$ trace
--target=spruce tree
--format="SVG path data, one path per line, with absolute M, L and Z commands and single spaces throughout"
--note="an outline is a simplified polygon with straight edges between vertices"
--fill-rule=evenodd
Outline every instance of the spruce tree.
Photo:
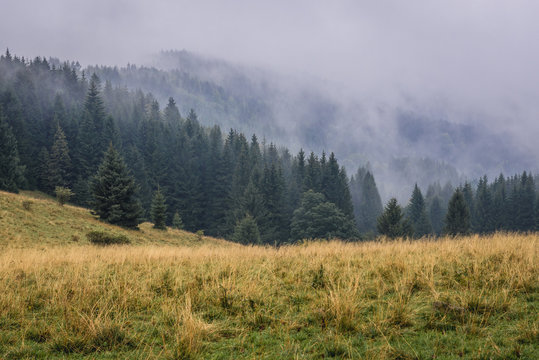
M 478 184 L 475 201 L 475 225 L 474 230 L 479 233 L 482 234 L 490 232 L 494 230 L 494 222 L 493 209 L 492 198 L 490 190 L 488 186 L 487 176 L 482 177 Z
M 454 193 L 452 197 L 449 202 L 447 214 L 446 215 L 444 232 L 447 234 L 452 236 L 469 234 L 471 230 L 470 217 L 470 212 L 462 191 L 461 189 L 457 189 Z
M 518 211 L 517 230 L 525 232 L 534 230 L 535 224 L 535 202 L 536 198 L 534 181 L 533 180 L 533 176 L 524 172 L 521 177 L 521 183 L 519 191 L 520 196 L 519 197 Z
M 282 243 L 288 239 L 288 227 L 289 223 L 285 213 L 285 203 L 284 192 L 285 188 L 284 179 L 282 174 L 282 170 L 277 168 L 274 163 L 269 167 L 265 166 L 261 182 L 261 189 L 262 197 L 266 211 L 266 218 L 260 229 L 261 231 L 262 242 L 267 244 Z
M 493 230 L 507 230 L 507 224 L 508 222 L 507 217 L 508 205 L 506 193 L 506 183 L 503 174 L 499 174 L 501 175 L 497 178 L 492 186 L 493 199 L 492 204 L 492 220 Z
M 167 124 L 173 126 L 179 126 L 181 123 L 181 116 L 174 99 L 171 96 L 168 101 L 168 103 L 164 111 L 164 118 Z
M 539 233 L 539 194 L 536 199 L 535 212 L 535 231 L 538 231 Z
M 469 216 L 469 220 L 471 229 L 474 229 L 475 223 L 475 217 L 476 213 L 475 209 L 476 209 L 473 190 L 471 184 L 467 182 L 465 182 L 465 183 L 461 190 L 463 196 L 466 204 L 468 208 Z
M 102 220 L 113 224 L 128 228 L 136 228 L 140 222 L 141 209 L 139 204 L 135 199 L 136 186 L 134 181 L 121 157 L 111 144 L 96 174 L 91 181 L 91 190 L 93 197 L 91 204 L 94 211 Z
M 24 168 L 20 165 L 20 160 L 17 147 L 17 142 L 8 123 L 6 122 L 2 113 L 2 109 L 0 107 L 0 190 L 8 191 L 17 193 L 23 181 L 23 172 Z
M 255 220 L 248 213 L 236 226 L 234 232 L 231 239 L 235 242 L 243 244 L 260 244 L 261 240 L 259 230 Z
M 38 154 L 39 164 L 35 170 L 35 172 L 37 175 L 37 188 L 41 191 L 48 193 L 51 193 L 53 189 L 51 187 L 49 181 L 49 157 L 50 159 L 49 153 L 46 147 L 42 147 Z
M 383 212 L 378 219 L 377 227 L 378 233 L 393 239 L 400 237 L 410 237 L 413 233 L 413 229 L 409 221 L 405 217 L 403 211 L 395 198 L 390 199 Z
M 152 201 L 151 208 L 151 217 L 154 223 L 154 228 L 161 230 L 166 230 L 166 209 L 167 207 L 165 203 L 165 198 L 161 191 L 159 187 L 154 194 Z
M 359 168 L 355 176 L 351 182 L 351 190 L 354 207 L 355 219 L 360 233 L 365 234 L 376 234 L 377 230 L 377 220 L 383 211 L 383 205 L 376 184 L 375 180 L 371 172 L 364 168 Z
M 431 202 L 429 209 L 429 216 L 433 231 L 436 235 L 440 235 L 442 232 L 444 224 L 444 211 L 442 207 L 440 198 L 435 195 Z
M 181 217 L 177 211 L 174 214 L 172 222 L 172 227 L 179 230 L 183 229 L 183 223 Z
M 432 232 L 432 227 L 429 219 L 427 215 L 426 210 L 425 202 L 423 196 L 419 187 L 415 184 L 414 188 L 408 209 L 408 214 L 411 221 L 412 226 L 414 230 L 414 236 L 418 238 L 428 235 Z
M 64 133 L 60 125 L 58 125 L 54 137 L 54 142 L 50 152 L 47 165 L 48 165 L 48 182 L 50 188 L 63 187 L 70 187 L 71 163 L 67 141 Z
M 102 158 L 103 152 L 110 140 L 104 138 L 105 118 L 106 117 L 104 104 L 100 92 L 100 80 L 94 73 L 91 78 L 84 105 L 83 112 L 77 136 L 77 155 L 76 153 L 77 172 L 80 176 L 80 180 L 86 179 L 92 175 L 96 170 Z
M 305 172 L 304 183 L 304 190 L 312 190 L 315 192 L 320 192 L 321 188 L 321 172 L 320 163 L 317 158 L 313 152 L 311 152 L 309 157 L 307 161 L 307 164 Z

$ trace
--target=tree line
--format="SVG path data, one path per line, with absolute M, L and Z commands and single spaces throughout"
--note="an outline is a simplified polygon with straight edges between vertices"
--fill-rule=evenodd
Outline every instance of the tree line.
M 295 155 L 254 135 L 249 139 L 242 133 L 232 129 L 223 135 L 220 126 L 206 127 L 201 125 L 194 110 L 183 117 L 172 97 L 163 110 L 152 95 L 102 83 L 94 73 L 89 78 L 74 64 L 50 65 L 43 57 L 29 60 L 10 55 L 9 51 L 0 58 L 0 190 L 34 189 L 52 194 L 58 186 L 73 190 L 75 204 L 89 207 L 105 221 L 135 228 L 141 220 L 153 220 L 157 228 L 173 226 L 248 243 L 279 244 L 317 237 L 355 239 L 383 232 L 379 226 L 383 208 L 373 175 L 367 168 L 361 168 L 350 178 L 333 153 L 318 155 L 301 150 Z M 521 222 L 531 204 L 532 218 L 536 221 L 538 211 L 533 176 L 525 174 L 503 180 L 503 185 L 487 184 L 483 178 L 475 194 L 465 195 L 470 216 L 470 231 L 485 232 L 497 230 L 532 231 L 529 219 Z M 447 205 L 454 189 L 432 185 L 425 200 L 417 186 L 404 216 L 410 223 L 414 236 L 443 233 Z M 469 183 L 461 191 L 469 191 Z
M 475 189 L 468 182 L 454 190 L 446 206 L 441 198 L 430 188 L 427 202 L 416 184 L 407 207 L 403 209 L 399 206 L 396 199 L 391 199 L 378 219 L 376 225 L 379 233 L 392 237 L 419 237 L 444 234 L 457 235 L 474 233 L 481 234 L 486 234 L 498 231 L 507 231 L 530 232 L 539 230 L 539 193 L 533 176 L 525 171 L 521 174 L 506 178 L 502 173 L 493 182 L 489 183 L 486 175 L 479 180 Z

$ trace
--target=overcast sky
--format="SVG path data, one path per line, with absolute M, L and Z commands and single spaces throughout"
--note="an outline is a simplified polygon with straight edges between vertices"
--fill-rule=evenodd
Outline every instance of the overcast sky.
M 0 0 L 0 48 L 9 47 L 13 53 L 25 56 L 52 56 L 80 61 L 84 64 L 115 64 L 140 63 L 149 54 L 168 49 L 184 49 L 247 64 L 267 66 L 277 70 L 309 74 L 341 84 L 360 94 L 390 99 L 399 92 L 428 103 L 437 101 L 473 111 L 489 111 L 508 122 L 513 129 L 524 128 L 523 133 L 539 135 L 539 24 L 539 0 L 454 0 L 296 1 L 290 0 L 250 1 L 94 0 L 55 0 L 41 1 Z

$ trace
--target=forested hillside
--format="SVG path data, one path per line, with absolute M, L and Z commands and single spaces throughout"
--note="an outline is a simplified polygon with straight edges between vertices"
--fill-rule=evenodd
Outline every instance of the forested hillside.
M 99 78 L 94 74 L 88 79 L 85 75 L 79 76 L 71 65 L 65 64 L 58 68 L 39 58 L 29 61 L 10 56 L 9 51 L 1 60 L 1 99 L 3 136 L 14 144 L 21 164 L 13 160 L 17 175 L 4 188 L 15 192 L 18 188 L 38 189 L 50 193 L 58 186 L 73 188 L 75 203 L 87 206 L 92 204 L 91 181 L 103 159 L 103 154 L 110 144 L 117 148 L 130 169 L 138 187 L 137 196 L 144 210 L 143 217 L 148 218 L 153 193 L 159 188 L 166 198 L 167 222 L 171 224 L 174 213 L 178 211 L 186 230 L 203 230 L 210 235 L 230 237 L 241 220 L 248 216 L 255 218 L 262 243 L 281 243 L 290 240 L 290 227 L 295 218 L 295 210 L 300 206 L 303 190 L 312 189 L 320 201 L 313 206 L 320 206 L 319 223 L 308 233 L 301 233 L 305 237 L 334 236 L 352 238 L 358 236 L 353 221 L 353 210 L 346 172 L 338 163 L 334 154 L 317 156 L 313 153 L 307 156 L 302 152 L 293 157 L 286 148 L 278 149 L 275 144 L 262 142 L 254 135 L 248 138 L 242 133 L 232 130 L 222 134 L 221 127 L 201 127 L 194 109 L 183 117 L 171 97 L 163 111 L 152 95 L 111 86 L 109 82 L 102 88 Z M 347 232 L 343 232 L 336 224 L 346 224 Z
M 528 169 L 537 172 L 537 154 L 530 154 L 525 145 L 510 134 L 494 127 L 486 126 L 488 118 L 486 114 L 453 113 L 448 109 L 433 104 L 427 109 L 415 103 L 412 98 L 398 105 L 390 102 L 375 102 L 351 96 L 340 85 L 295 74 L 286 76 L 266 70 L 248 67 L 183 51 L 163 51 L 145 66 L 130 65 L 126 67 L 91 66 L 85 69 L 88 74 L 96 73 L 103 82 L 110 81 L 114 85 L 151 92 L 162 105 L 173 96 L 183 114 L 192 108 L 196 110 L 202 124 L 210 126 L 218 124 L 224 128 L 234 128 L 246 133 L 255 133 L 297 151 L 302 147 L 320 153 L 325 149 L 332 149 L 347 168 L 354 169 L 370 161 L 372 171 L 379 181 L 380 190 L 383 200 L 395 195 L 401 201 L 406 200 L 416 181 L 423 189 L 435 182 L 455 184 L 484 175 L 497 176 L 500 172 L 513 173 Z
M 317 237 L 351 239 L 379 234 L 388 235 L 380 224 L 380 215 L 394 211 L 396 223 L 388 225 L 410 229 L 400 236 L 439 234 L 448 230 L 446 212 L 459 211 L 467 216 L 468 225 L 461 231 L 486 233 L 498 230 L 531 231 L 537 226 L 539 202 L 536 198 L 538 180 L 528 173 L 508 178 L 501 175 L 490 185 L 486 177 L 473 184 L 450 183 L 440 186 L 436 175 L 445 171 L 434 162 L 424 159 L 420 166 L 432 172 L 425 198 L 417 184 L 407 206 L 401 211 L 396 202 L 385 211 L 371 167 L 361 167 L 350 179 L 334 153 L 297 151 L 294 155 L 286 148 L 234 129 L 223 131 L 220 126 L 202 126 L 195 108 L 182 112 L 171 96 L 163 107 L 152 94 L 101 81 L 99 76 L 81 71 L 78 65 L 36 58 L 31 61 L 11 55 L 8 50 L 0 59 L 0 122 L 2 151 L 0 185 L 1 190 L 36 189 L 51 194 L 59 187 L 72 189 L 74 203 L 95 208 L 96 185 L 106 150 L 118 157 L 117 162 L 125 161 L 136 186 L 134 199 L 142 205 L 141 219 L 153 219 L 152 198 L 163 196 L 164 222 L 170 225 L 176 217 L 187 231 L 203 230 L 207 235 L 241 239 L 238 234 L 249 234 L 249 242 L 279 244 Z M 393 164 L 410 177 L 416 175 L 403 159 Z M 454 198 L 456 193 L 463 193 L 466 200 L 464 211 Z

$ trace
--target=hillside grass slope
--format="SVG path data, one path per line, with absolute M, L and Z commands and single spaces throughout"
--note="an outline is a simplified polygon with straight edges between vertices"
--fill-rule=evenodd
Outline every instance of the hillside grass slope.
M 0 191 L 0 246 L 6 247 L 60 246 L 89 244 L 86 234 L 92 231 L 102 231 L 117 235 L 124 235 L 128 237 L 132 244 L 139 245 L 151 244 L 172 245 L 186 245 L 193 246 L 208 245 L 225 246 L 234 244 L 222 240 L 204 236 L 200 237 L 193 233 L 169 228 L 167 231 L 153 229 L 151 223 L 144 223 L 139 226 L 140 230 L 128 230 L 99 221 L 88 209 L 69 205 L 60 206 L 54 199 L 42 193 L 36 192 L 23 192 L 19 195 Z
M 355 359 L 539 359 L 539 235 L 502 234 L 433 240 L 354 243 L 332 242 L 307 242 L 300 245 L 279 247 L 220 246 L 230 243 L 209 238 L 194 247 L 189 233 L 177 232 L 160 233 L 144 224 L 140 233 L 127 232 L 137 245 L 100 247 L 70 240 L 71 236 L 102 227 L 111 231 L 124 231 L 99 223 L 85 210 L 69 207 L 62 208 L 47 199 L 35 199 L 29 214 L 22 207 L 24 196 L 1 193 L 2 246 L 0 252 L 0 359 L 117 359 L 318 359 L 322 358 Z

